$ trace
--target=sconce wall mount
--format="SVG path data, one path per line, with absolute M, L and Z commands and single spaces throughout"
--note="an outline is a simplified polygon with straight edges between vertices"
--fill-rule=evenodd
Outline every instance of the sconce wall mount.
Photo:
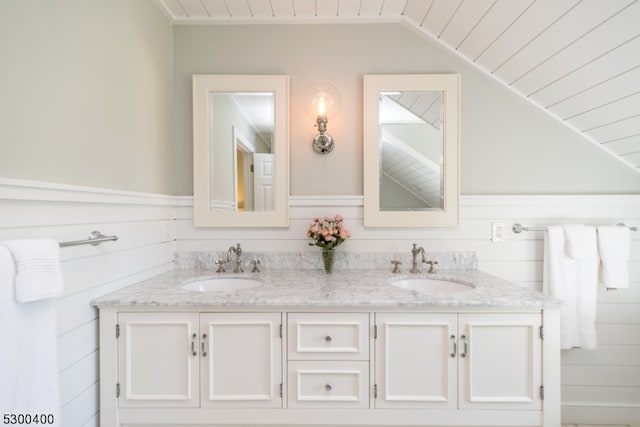
M 317 122 L 318 134 L 314 137 L 313 142 L 313 147 L 314 151 L 320 154 L 326 154 L 331 152 L 334 148 L 334 140 L 332 136 L 325 131 L 327 130 L 326 126 L 328 122 L 326 115 L 317 115 Z

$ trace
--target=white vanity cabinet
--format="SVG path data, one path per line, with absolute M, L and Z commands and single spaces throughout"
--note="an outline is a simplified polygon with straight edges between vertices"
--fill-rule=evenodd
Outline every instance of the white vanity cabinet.
M 159 307 L 107 306 L 100 309 L 100 425 L 121 427 L 144 426 L 316 425 L 365 426 L 405 425 L 426 426 L 506 426 L 555 427 L 560 424 L 559 317 L 556 309 L 526 308 L 519 310 L 464 308 L 349 308 L 326 310 L 277 307 L 259 312 L 203 307 Z M 550 329 L 543 339 L 540 331 L 543 324 Z
M 118 365 L 118 381 L 116 386 L 119 408 L 266 408 L 281 407 L 282 357 L 280 329 L 281 313 L 184 313 L 122 312 L 117 315 Z
M 377 394 L 376 408 L 391 408 L 524 410 L 542 411 L 542 342 L 541 325 L 542 317 L 540 313 L 524 314 L 474 314 L 385 313 L 376 315 L 376 390 Z

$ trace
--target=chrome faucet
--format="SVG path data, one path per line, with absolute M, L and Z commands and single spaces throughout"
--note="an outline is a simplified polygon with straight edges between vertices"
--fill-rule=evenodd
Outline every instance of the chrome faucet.
M 421 263 L 426 263 L 427 261 L 425 255 L 425 251 L 423 247 L 419 247 L 414 243 L 411 251 L 412 255 L 412 268 L 410 269 L 410 273 L 415 274 L 420 273 L 420 270 L 418 268 L 418 262 L 417 260 L 418 254 L 421 254 Z
M 242 251 L 240 243 L 236 243 L 238 244 L 234 248 L 234 246 L 229 247 L 229 248 L 227 252 L 227 258 L 226 262 L 230 262 L 231 258 L 231 254 L 232 252 L 236 254 L 236 258 L 235 267 L 233 271 L 235 273 L 240 273 L 244 271 L 242 267 L 242 261 L 241 257 L 242 255 Z

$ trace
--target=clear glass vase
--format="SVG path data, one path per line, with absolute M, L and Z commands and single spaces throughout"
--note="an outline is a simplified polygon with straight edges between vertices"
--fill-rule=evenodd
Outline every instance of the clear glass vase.
M 332 273 L 333 269 L 335 252 L 331 249 L 324 249 L 320 252 L 322 253 L 322 258 L 324 271 L 327 275 L 328 274 Z

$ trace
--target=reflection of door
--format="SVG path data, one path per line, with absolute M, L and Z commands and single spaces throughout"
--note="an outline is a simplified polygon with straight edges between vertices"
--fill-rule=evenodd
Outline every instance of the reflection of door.
M 242 151 L 239 146 L 236 153 L 236 169 L 235 178 L 236 182 L 235 187 L 235 197 L 236 201 L 237 211 L 244 211 L 246 208 L 245 203 L 246 199 L 245 190 L 245 184 L 246 180 L 245 175 L 245 169 L 246 157 L 243 150 Z
M 254 187 L 254 211 L 269 211 L 273 210 L 273 154 L 267 153 L 254 153 L 253 157 L 254 165 L 254 175 L 253 179 Z
M 251 176 L 252 153 L 255 153 L 255 147 L 247 138 L 234 127 L 232 127 L 233 142 L 235 147 L 234 152 L 233 188 L 234 198 L 235 211 L 253 211 L 253 180 Z

